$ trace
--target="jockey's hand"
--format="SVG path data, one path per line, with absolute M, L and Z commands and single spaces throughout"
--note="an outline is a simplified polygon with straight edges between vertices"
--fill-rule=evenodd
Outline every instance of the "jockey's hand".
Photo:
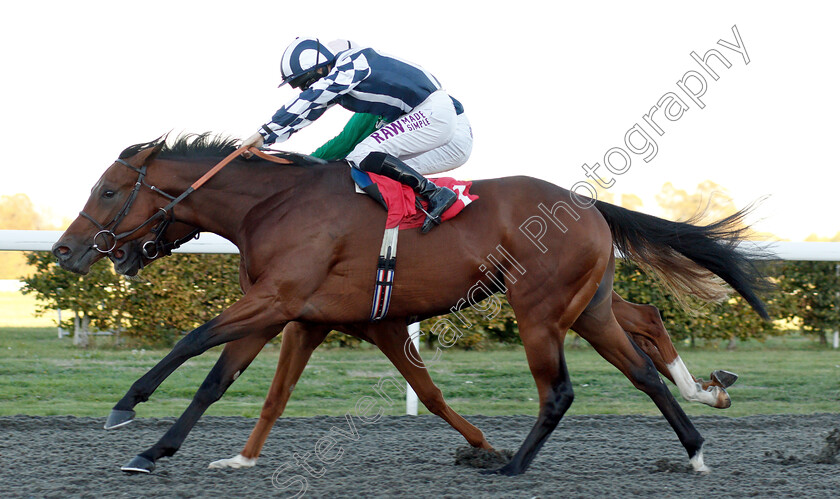
M 250 137 L 242 142 L 242 147 L 252 147 L 261 148 L 264 144 L 264 139 L 260 133 L 256 133 Z M 252 152 L 245 150 L 247 151 L 243 151 L 242 156 L 246 158 L 246 159 L 252 157 Z

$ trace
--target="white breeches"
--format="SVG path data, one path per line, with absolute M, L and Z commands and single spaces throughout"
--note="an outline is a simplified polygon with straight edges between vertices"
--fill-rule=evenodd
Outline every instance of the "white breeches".
M 400 159 L 423 175 L 439 173 L 453 169 L 464 164 L 470 156 L 473 143 L 472 131 L 465 112 L 457 116 L 450 96 L 445 91 L 441 90 L 433 93 L 423 102 L 410 112 L 393 122 L 383 126 L 359 143 L 346 158 L 357 165 L 371 152 L 385 152 Z

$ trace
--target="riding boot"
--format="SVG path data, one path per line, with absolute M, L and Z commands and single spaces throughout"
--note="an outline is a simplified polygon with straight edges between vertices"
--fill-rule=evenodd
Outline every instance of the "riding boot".
M 457 201 L 457 194 L 449 188 L 439 187 L 394 156 L 381 152 L 372 152 L 359 165 L 359 169 L 388 177 L 412 188 L 419 196 L 428 201 L 428 207 L 427 216 L 421 229 L 421 233 L 427 233 L 437 224 L 441 223 L 440 216 Z

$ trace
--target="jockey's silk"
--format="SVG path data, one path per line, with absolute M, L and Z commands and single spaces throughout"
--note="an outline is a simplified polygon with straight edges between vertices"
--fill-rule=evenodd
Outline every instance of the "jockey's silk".
M 421 227 L 427 215 L 415 206 L 415 193 L 411 188 L 387 177 L 367 172 L 371 179 L 377 186 L 388 207 L 388 212 L 385 229 L 399 226 L 400 230 L 405 229 Z M 471 181 L 462 181 L 447 177 L 430 178 L 437 186 L 451 188 L 458 196 L 456 202 L 446 211 L 441 215 L 441 220 L 445 221 L 454 217 L 469 204 L 480 197 L 470 193 Z M 426 202 L 422 201 L 424 208 L 426 207 Z
M 341 152 L 353 165 L 358 165 L 372 152 L 383 152 L 394 156 L 419 173 L 425 175 L 442 173 L 463 165 L 470 156 L 473 144 L 472 129 L 461 104 L 445 92 L 436 78 L 418 65 L 379 53 L 371 48 L 353 48 L 338 53 L 333 69 L 290 103 L 276 112 L 271 122 L 264 125 L 260 131 L 266 144 L 285 141 L 294 133 L 315 121 L 330 107 L 336 104 L 355 112 L 382 117 L 384 125 L 365 128 L 367 135 L 358 133 L 351 138 L 358 141 L 350 152 L 344 146 L 338 151 L 325 151 L 337 159 Z
M 379 53 L 371 48 L 356 48 L 339 53 L 332 71 L 301 93 L 294 101 L 278 110 L 262 131 L 266 144 L 285 141 L 294 133 L 315 121 L 331 106 L 338 104 L 351 111 L 383 116 L 387 122 L 393 121 L 410 112 L 441 87 L 437 79 L 418 65 Z M 460 104 L 453 101 L 457 111 L 462 111 Z

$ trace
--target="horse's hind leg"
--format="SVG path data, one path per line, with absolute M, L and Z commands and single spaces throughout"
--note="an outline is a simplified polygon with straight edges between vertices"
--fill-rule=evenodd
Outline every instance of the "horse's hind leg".
M 419 355 L 409 337 L 405 323 L 400 320 L 368 325 L 364 328 L 364 333 L 388 358 L 415 391 L 420 401 L 426 406 L 429 411 L 445 420 L 466 439 L 471 446 L 489 450 L 493 450 L 481 431 L 462 417 L 447 404 L 440 390 L 434 383 L 427 370 L 423 365 Z
M 601 303 L 590 307 L 578 318 L 572 328 L 585 339 L 607 360 L 615 366 L 630 379 L 634 386 L 648 395 L 664 415 L 688 453 L 693 468 L 697 471 L 708 471 L 703 462 L 702 448 L 703 438 L 680 407 L 660 378 L 651 360 L 629 339 L 611 311 L 609 299 Z
M 257 422 L 240 454 L 232 458 L 218 460 L 210 463 L 209 468 L 240 468 L 254 466 L 265 442 L 275 422 L 282 414 L 294 388 L 315 349 L 322 343 L 332 328 L 331 326 L 290 322 L 284 329 L 276 372 Z
M 563 340 L 567 331 L 554 324 L 532 323 L 526 320 L 519 322 L 520 334 L 525 350 L 529 366 L 536 383 L 539 395 L 540 409 L 537 421 L 516 453 L 509 463 L 501 468 L 490 472 L 511 476 L 524 473 L 572 403 L 574 398 L 572 386 L 566 366 L 563 350 Z
M 626 301 L 613 291 L 612 298 L 612 310 L 620 326 L 631 335 L 635 343 L 651 358 L 657 370 L 677 386 L 683 398 L 692 402 L 699 402 L 717 408 L 725 409 L 731 405 L 731 400 L 723 384 L 715 379 L 714 373 L 710 382 L 705 382 L 691 375 L 675 348 L 660 316 L 658 309 L 651 305 L 640 305 Z
M 664 376 L 673 383 L 674 381 L 673 377 L 667 366 L 660 351 L 654 343 L 650 340 L 648 336 L 626 329 L 624 323 L 619 319 L 619 323 L 635 344 L 650 358 L 658 372 Z
M 220 399 L 226 390 L 247 367 L 274 334 L 246 336 L 245 337 L 227 344 L 218 360 L 196 393 L 191 403 L 178 420 L 155 445 L 138 455 L 121 469 L 127 472 L 139 472 L 150 473 L 155 467 L 156 459 L 175 454 L 196 422 L 211 404 Z

